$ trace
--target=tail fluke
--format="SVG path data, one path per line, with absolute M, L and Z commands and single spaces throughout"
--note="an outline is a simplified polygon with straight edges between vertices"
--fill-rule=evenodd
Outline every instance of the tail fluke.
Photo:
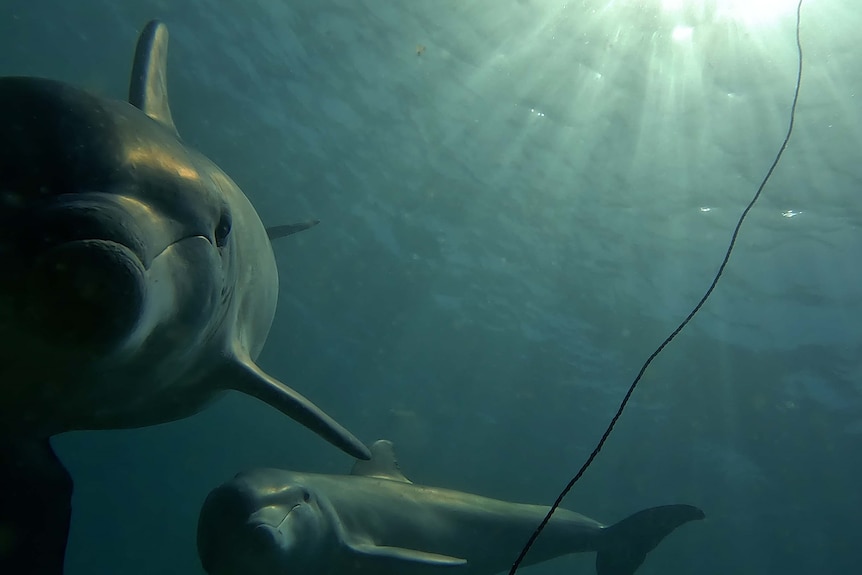
M 668 535 L 678 527 L 690 521 L 703 519 L 705 515 L 702 510 L 690 505 L 669 505 L 642 510 L 611 526 L 606 528 L 596 561 L 596 570 L 598 575 L 632 575 L 643 562 L 647 554 L 651 551 Z

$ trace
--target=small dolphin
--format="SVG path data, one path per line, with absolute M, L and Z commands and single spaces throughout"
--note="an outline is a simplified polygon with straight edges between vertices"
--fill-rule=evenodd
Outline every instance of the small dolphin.
M 142 427 L 171 421 L 196 413 L 225 390 L 238 390 L 270 404 L 353 456 L 367 459 L 368 448 L 311 402 L 254 365 L 273 321 L 278 291 L 278 277 L 270 240 L 311 227 L 315 221 L 266 229 L 239 187 L 207 158 L 181 142 L 173 122 L 166 91 L 167 29 L 154 20 L 141 32 L 134 60 L 128 103 L 100 98 L 61 82 L 31 77 L 0 77 L 0 469 L 0 573 L 61 574 L 71 511 L 72 480 L 50 446 L 49 436 L 71 430 Z
M 356 463 L 350 475 L 323 475 L 262 468 L 243 473 L 209 493 L 199 516 L 197 539 L 199 556 L 205 571 L 211 575 L 419 575 L 448 572 L 464 575 L 492 575 L 510 567 L 526 541 L 550 508 L 543 506 L 512 503 L 461 492 L 412 484 L 400 471 L 391 442 L 380 440 L 371 447 L 372 461 Z M 702 510 L 688 505 L 671 505 L 643 510 L 609 527 L 566 509 L 558 509 L 524 561 L 526 566 L 571 553 L 597 552 L 596 568 L 599 575 L 631 575 L 641 564 L 648 553 L 681 524 L 704 518 Z

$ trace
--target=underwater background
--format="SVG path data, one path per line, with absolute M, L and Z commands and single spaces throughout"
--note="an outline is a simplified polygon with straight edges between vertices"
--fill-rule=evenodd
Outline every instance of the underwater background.
M 125 0 L 1 0 L 0 5 L 0 75 L 37 75 L 71 82 L 102 95 L 125 99 L 136 35 L 150 18 L 163 19 L 171 32 L 168 73 L 173 116 L 183 139 L 218 163 L 248 194 L 267 226 L 319 217 L 319 227 L 275 244 L 281 282 L 279 309 L 259 365 L 305 395 L 365 441 L 394 440 L 404 473 L 414 481 L 515 501 L 549 504 L 590 453 L 644 360 L 696 304 L 717 270 L 735 224 L 768 169 L 786 132 L 796 75 L 795 0 Z M 637 574 L 861 573 L 859 514 L 862 501 L 862 235 L 859 10 L 854 0 L 805 0 L 802 9 L 803 77 L 793 136 L 780 164 L 746 221 L 729 264 L 710 301 L 649 369 L 605 448 L 562 505 L 609 524 L 645 507 L 678 502 L 700 506 L 708 519 L 681 528 L 651 553 Z M 243 469 L 266 466 L 331 473 L 348 473 L 353 461 L 293 421 L 253 399 L 232 393 L 193 418 L 147 429 L 68 433 L 52 440 L 76 482 L 66 575 L 202 575 L 195 548 L 196 517 L 207 492 Z M 561 558 L 523 571 L 537 574 L 594 573 L 592 554 Z

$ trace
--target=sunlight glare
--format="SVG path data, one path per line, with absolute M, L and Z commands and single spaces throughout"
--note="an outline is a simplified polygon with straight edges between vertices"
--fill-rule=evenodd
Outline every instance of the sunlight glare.
M 661 0 L 662 9 L 667 12 L 675 12 L 687 9 L 703 9 L 712 8 L 716 17 L 740 21 L 750 24 L 764 23 L 776 20 L 794 12 L 799 0 Z
M 681 42 L 691 40 L 694 28 L 687 26 L 676 26 L 672 32 L 672 38 L 674 41 Z

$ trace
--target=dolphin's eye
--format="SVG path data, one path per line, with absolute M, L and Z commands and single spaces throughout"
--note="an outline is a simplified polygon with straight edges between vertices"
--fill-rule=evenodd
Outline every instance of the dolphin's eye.
M 307 502 L 310 500 L 310 494 L 308 491 L 304 491 L 303 494 L 303 499 L 306 503 Z
M 231 231 L 232 223 L 230 212 L 226 211 L 223 211 L 219 221 L 215 230 L 215 238 L 216 246 L 220 248 L 224 247 Z

